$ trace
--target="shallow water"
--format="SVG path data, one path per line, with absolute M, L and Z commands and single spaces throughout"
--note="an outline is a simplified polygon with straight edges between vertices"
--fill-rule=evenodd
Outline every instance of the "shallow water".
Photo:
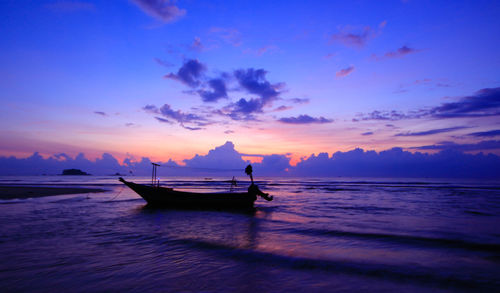
M 106 193 L 66 195 L 20 200 L 0 200 L 0 282 L 3 291 L 76 291 L 138 291 L 190 291 L 287 292 L 302 291 L 315 292 L 334 291 L 407 292 L 494 291 L 500 284 L 500 185 L 493 182 L 480 182 L 385 179 L 291 179 L 269 178 L 258 182 L 261 189 L 276 196 L 273 202 L 258 200 L 254 211 L 248 213 L 234 212 L 173 210 L 148 208 L 140 197 L 119 183 L 115 177 L 76 176 L 0 177 L 0 184 L 104 187 L 110 191 Z M 229 190 L 229 184 L 222 179 L 202 180 L 191 178 L 177 178 L 162 183 L 179 189 L 203 191 Z M 148 182 L 149 178 L 130 178 L 136 182 Z M 242 181 L 238 188 L 244 190 L 248 184 Z

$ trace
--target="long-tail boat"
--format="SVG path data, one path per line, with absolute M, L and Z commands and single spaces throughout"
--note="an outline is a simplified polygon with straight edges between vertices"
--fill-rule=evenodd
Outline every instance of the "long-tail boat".
M 160 187 L 157 181 L 155 181 L 156 169 L 157 164 L 153 164 L 152 185 L 138 184 L 127 181 L 120 177 L 119 180 L 138 194 L 150 205 L 155 206 L 190 208 L 206 208 L 237 209 L 252 208 L 258 195 L 268 201 L 273 200 L 273 196 L 263 192 L 253 183 L 252 168 L 249 164 L 244 171 L 251 177 L 251 184 L 246 192 L 229 192 L 203 193 L 180 191 L 165 187 Z

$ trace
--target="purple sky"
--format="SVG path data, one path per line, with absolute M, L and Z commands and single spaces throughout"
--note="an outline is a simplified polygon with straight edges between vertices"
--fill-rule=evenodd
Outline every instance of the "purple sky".
M 381 152 L 367 151 L 357 149 L 346 152 L 337 152 L 333 154 L 322 153 L 305 158 L 294 166 L 290 164 L 290 156 L 274 154 L 262 156 L 262 160 L 252 164 L 256 175 L 260 176 L 305 177 L 369 177 L 388 178 L 392 177 L 403 178 L 459 178 L 482 179 L 500 179 L 500 156 L 492 154 L 469 154 L 456 150 L 443 150 L 434 154 L 404 151 L 400 148 L 395 148 Z M 44 158 L 37 152 L 27 158 L 0 157 L 0 175 L 54 175 L 61 174 L 62 170 L 67 169 L 79 168 L 93 175 L 111 175 L 117 173 L 124 175 L 151 175 L 151 162 L 149 158 L 132 159 L 128 158 L 122 164 L 110 154 L 106 153 L 94 160 L 89 159 L 82 153 L 73 158 L 63 153 Z M 171 160 L 160 163 L 158 174 L 161 178 L 176 176 L 189 176 L 232 177 L 245 178 L 244 169 L 249 162 L 244 159 L 247 155 L 238 151 L 231 141 L 216 147 L 204 155 L 196 155 L 192 158 L 183 160 L 183 166 Z
M 136 0 L 132 1 L 0 1 L 0 50 L 0 97 L 1 101 L 0 156 L 27 157 L 37 151 L 44 159 L 60 152 L 74 158 L 80 153 L 93 160 L 108 152 L 121 163 L 127 158 L 139 161 L 141 157 L 184 164 L 196 154 L 205 155 L 210 150 L 230 140 L 245 159 L 285 165 L 283 158 L 293 166 L 312 154 L 346 152 L 359 148 L 380 151 L 401 147 L 403 151 L 433 153 L 451 149 L 472 154 L 480 152 L 500 154 L 500 37 L 500 1 L 320 1 L 308 3 L 295 1 L 185 1 Z

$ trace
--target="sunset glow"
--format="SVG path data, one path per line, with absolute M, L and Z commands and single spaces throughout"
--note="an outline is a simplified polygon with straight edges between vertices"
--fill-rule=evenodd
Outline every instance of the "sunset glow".
M 116 2 L 96 1 L 5 1 L 1 3 L 2 50 L 0 76 L 1 109 L 0 155 L 22 157 L 38 152 L 46 157 L 59 153 L 75 156 L 81 152 L 94 159 L 106 151 L 119 159 L 148 157 L 158 161 L 174 160 L 179 163 L 231 140 L 240 153 L 251 155 L 287 155 L 294 166 L 301 158 L 322 152 L 348 151 L 357 148 L 380 151 L 396 147 L 411 151 L 437 152 L 444 143 L 472 153 L 482 151 L 500 154 L 499 133 L 500 60 L 498 55 L 499 37 L 498 1 L 470 1 L 438 3 L 430 1 L 352 2 L 323 1 L 310 5 L 297 2 L 282 1 L 241 3 L 203 1 L 187 2 L 137 1 Z M 490 145 L 486 150 L 479 144 L 485 141 Z

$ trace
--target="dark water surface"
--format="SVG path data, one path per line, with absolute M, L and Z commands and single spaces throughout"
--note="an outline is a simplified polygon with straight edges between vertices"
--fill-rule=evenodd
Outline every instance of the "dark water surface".
M 174 210 L 149 208 L 141 198 L 111 177 L 0 177 L 0 184 L 17 184 L 102 187 L 111 190 L 107 193 L 66 195 L 20 200 L 0 200 L 0 284 L 3 292 L 35 291 L 40 292 L 70 291 L 75 292 L 101 291 L 174 292 L 202 291 L 207 292 L 323 292 L 327 291 L 414 292 L 494 291 L 500 286 L 500 184 L 491 183 L 388 179 L 287 179 L 269 178 L 258 183 L 261 188 L 275 196 L 273 202 L 257 201 L 255 211 L 244 213 L 239 212 Z M 229 183 L 215 180 L 181 179 L 163 182 L 178 189 L 202 191 L 229 190 Z M 130 180 L 147 182 L 148 178 L 131 178 Z M 241 182 L 242 190 L 248 185 Z

